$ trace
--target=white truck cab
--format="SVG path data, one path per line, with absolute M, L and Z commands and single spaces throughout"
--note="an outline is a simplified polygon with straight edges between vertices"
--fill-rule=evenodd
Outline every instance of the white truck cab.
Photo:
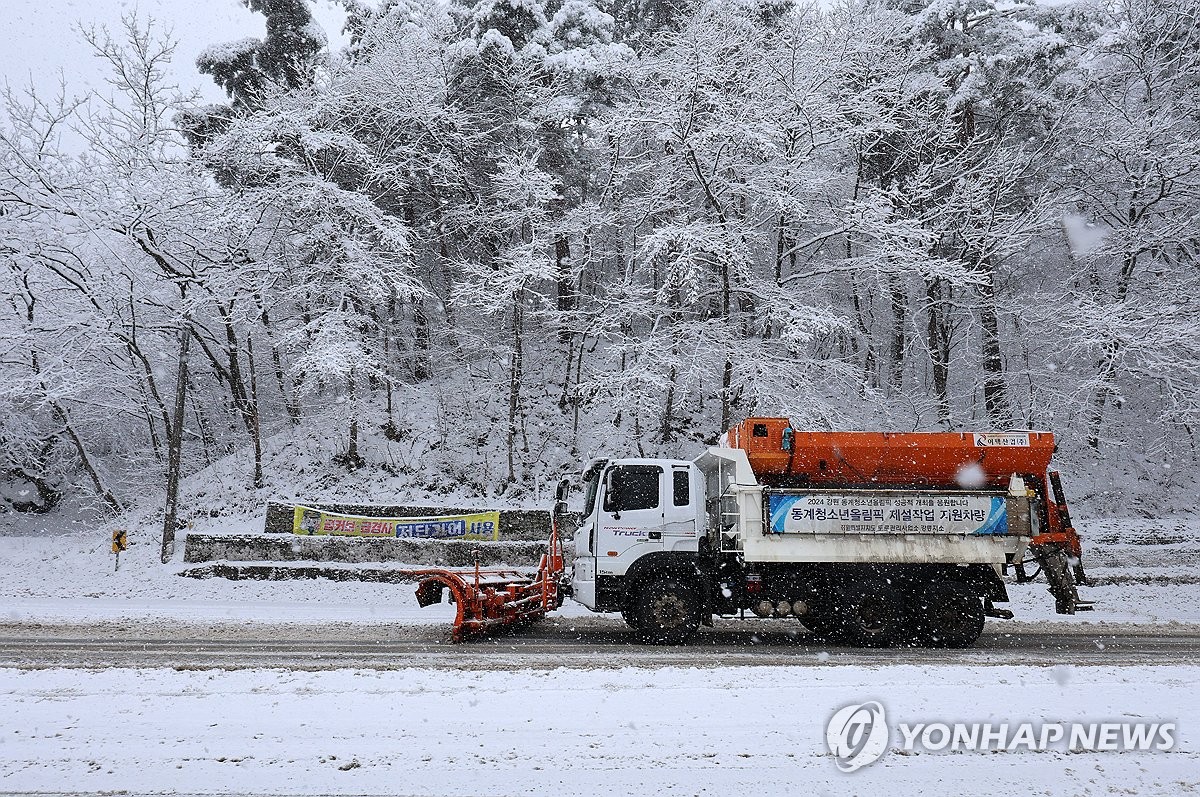
M 694 557 L 705 532 L 704 485 L 697 465 L 685 460 L 647 459 L 622 459 L 618 460 L 593 460 L 584 470 L 586 493 L 583 519 L 575 535 L 575 557 L 571 583 L 574 599 L 596 612 L 619 609 L 596 585 L 608 577 L 624 577 L 633 564 L 655 554 L 682 554 Z

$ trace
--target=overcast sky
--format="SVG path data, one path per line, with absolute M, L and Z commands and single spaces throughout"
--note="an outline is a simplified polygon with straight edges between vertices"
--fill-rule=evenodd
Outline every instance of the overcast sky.
M 175 79 L 184 89 L 199 88 L 208 102 L 224 99 L 223 92 L 194 68 L 196 56 L 210 44 L 265 34 L 263 18 L 247 10 L 238 0 L 0 0 L 0 78 L 14 87 L 28 83 L 31 77 L 37 87 L 56 87 L 60 69 L 71 92 L 80 93 L 104 80 L 100 65 L 76 31 L 79 25 L 106 25 L 116 34 L 123 14 L 136 11 L 141 18 L 151 17 L 168 25 L 179 43 L 174 63 Z M 314 15 L 328 29 L 330 41 L 338 43 L 344 14 L 329 0 L 312 0 Z

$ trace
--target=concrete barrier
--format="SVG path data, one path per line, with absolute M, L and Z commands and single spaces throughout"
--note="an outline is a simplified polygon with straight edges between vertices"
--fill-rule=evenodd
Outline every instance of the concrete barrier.
M 423 566 L 456 567 L 474 566 L 477 560 L 482 566 L 506 565 L 535 567 L 546 548 L 546 542 L 511 540 L 491 542 L 428 539 L 356 538 L 270 534 L 248 535 L 188 533 L 185 545 L 184 561 L 190 563 L 222 561 L 251 562 L 291 562 L 296 561 L 357 563 L 392 562 Z
M 264 534 L 188 533 L 184 548 L 184 562 L 203 565 L 180 573 L 193 578 L 213 578 L 283 580 L 298 578 L 323 578 L 337 580 L 393 581 L 401 578 L 387 568 L 355 567 L 340 568 L 307 563 L 343 563 L 348 564 L 395 563 L 417 567 L 471 568 L 477 563 L 484 567 L 536 568 L 546 548 L 550 532 L 550 513 L 546 510 L 500 510 L 500 541 L 473 541 L 446 539 L 370 538 L 296 535 L 292 533 L 294 505 L 271 501 L 267 506 Z M 315 503 L 303 505 L 334 513 L 371 517 L 432 517 L 490 511 L 486 509 L 457 507 L 398 506 Z M 567 563 L 573 559 L 573 534 L 579 523 L 579 516 L 570 512 L 559 520 Z
M 320 578 L 337 582 L 353 581 L 382 583 L 415 583 L 418 579 L 407 571 L 381 568 L 340 568 L 327 565 L 288 565 L 284 564 L 212 562 L 179 572 L 180 576 L 198 579 L 222 578 L 230 580 L 257 580 L 282 581 Z

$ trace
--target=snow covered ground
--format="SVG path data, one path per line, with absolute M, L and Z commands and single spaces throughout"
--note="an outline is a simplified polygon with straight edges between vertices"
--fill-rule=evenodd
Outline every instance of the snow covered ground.
M 1073 668 L 832 666 L 825 668 L 642 669 L 454 672 L 427 670 L 299 672 L 273 670 L 219 671 L 131 670 L 79 671 L 0 671 L 0 792 L 103 792 L 227 794 L 553 795 L 663 794 L 1013 794 L 1185 794 L 1200 785 L 1200 735 L 1190 720 L 1200 713 L 1196 667 Z M 1177 745 L 1170 752 L 899 752 L 898 722 L 1119 721 L 1125 719 L 1179 722 Z M 825 742 L 825 724 L 837 708 L 864 700 L 878 700 L 886 708 L 892 746 L 877 763 L 850 774 L 839 772 Z
M 1191 721 L 1200 714 L 1200 666 L 847 665 L 830 660 L 821 666 L 691 667 L 507 670 L 501 660 L 472 669 L 338 670 L 0 670 L 0 794 L 51 792 L 162 794 L 679 794 L 914 793 L 1011 794 L 1015 788 L 1048 794 L 1180 794 L 1200 791 L 1200 738 Z M 10 626 L 128 621 L 201 626 L 205 624 L 449 624 L 450 606 L 417 609 L 411 586 L 319 581 L 267 582 L 184 579 L 181 560 L 161 566 L 153 527 L 135 529 L 120 571 L 114 573 L 107 529 L 84 526 L 57 535 L 0 535 L 0 618 Z M 1083 591 L 1099 603 L 1092 615 L 1057 617 L 1043 583 L 1010 586 L 1018 619 L 1064 623 L 1200 623 L 1200 530 L 1194 520 L 1085 519 L 1091 575 L 1101 583 Z M 1178 722 L 1178 742 L 1171 752 L 907 752 L 899 749 L 898 722 L 1122 721 L 1127 719 Z M 892 745 L 880 761 L 853 774 L 840 773 L 825 741 L 825 724 L 838 707 L 876 699 L 887 709 Z M 211 530 L 250 531 L 262 520 L 249 516 L 214 520 Z M 561 610 L 567 616 L 587 614 L 570 602 Z

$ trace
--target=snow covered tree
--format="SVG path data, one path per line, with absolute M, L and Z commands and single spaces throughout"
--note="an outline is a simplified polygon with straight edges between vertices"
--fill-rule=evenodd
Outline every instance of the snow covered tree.
M 196 66 L 201 73 L 210 76 L 229 96 L 230 104 L 188 108 L 180 110 L 179 123 L 193 146 L 200 147 L 224 130 L 235 115 L 257 107 L 272 95 L 311 85 L 327 43 L 325 32 L 313 18 L 307 0 L 240 0 L 248 9 L 265 17 L 266 34 L 264 39 L 250 38 L 210 46 L 198 56 Z
M 200 72 L 208 75 L 227 92 L 235 108 L 255 107 L 271 91 L 287 91 L 311 84 L 318 56 L 327 44 L 324 32 L 312 17 L 307 0 L 241 0 L 248 9 L 265 17 L 266 35 L 263 40 L 249 39 L 211 46 L 198 57 L 197 66 Z
M 262 295 L 285 299 L 284 318 L 276 320 L 276 335 L 297 353 L 290 372 L 304 391 L 328 391 L 347 407 L 348 441 L 345 456 L 348 464 L 358 466 L 359 399 L 365 382 L 388 377 L 380 351 L 394 331 L 386 327 L 385 309 L 389 303 L 425 294 L 412 274 L 409 242 L 404 221 L 385 211 L 364 191 L 377 180 L 382 164 L 376 152 L 342 129 L 340 93 L 312 90 L 283 96 L 239 120 L 205 149 L 206 162 L 218 164 L 239 176 L 237 202 L 268 227 L 249 242 L 258 246 L 246 251 L 269 260 L 283 260 L 287 269 L 258 269 L 269 281 L 252 283 L 255 292 L 241 301 L 257 316 L 265 315 Z
M 1053 229 L 1048 187 L 1039 167 L 1057 144 L 1053 137 L 1060 110 L 1051 90 L 1055 79 L 1067 66 L 1065 38 L 1053 31 L 1039 31 L 1034 23 L 1048 21 L 1019 9 L 999 10 L 989 2 L 964 2 L 901 5 L 901 11 L 870 4 L 841 11 L 843 35 L 857 54 L 840 70 L 855 164 L 857 191 L 868 186 L 888 194 L 896 215 L 909 219 L 927 242 L 926 258 L 947 264 L 957 276 L 919 268 L 916 284 L 891 268 L 882 286 L 890 322 L 886 383 L 894 396 L 907 394 L 906 374 L 914 368 L 907 363 L 918 320 L 914 305 L 925 317 L 924 341 L 939 423 L 952 426 L 951 365 L 957 340 L 978 339 L 979 355 L 960 357 L 959 390 L 981 389 L 984 416 L 995 426 L 1007 428 L 1015 417 L 1004 367 L 1000 296 L 1008 263 Z M 875 33 L 861 23 L 863 19 L 876 19 Z
M 677 32 L 664 35 L 658 53 L 645 57 L 636 77 L 635 101 L 615 114 L 609 126 L 614 143 L 618 182 L 610 188 L 633 239 L 619 289 L 612 291 L 625 319 L 612 325 L 614 368 L 597 374 L 588 386 L 597 402 L 620 398 L 619 405 L 656 418 L 653 427 L 661 441 L 671 441 L 707 399 L 715 398 L 720 425 L 756 408 L 804 407 L 816 423 L 827 407 L 821 397 L 824 376 L 840 372 L 840 364 L 814 353 L 814 337 L 842 323 L 818 288 L 800 281 L 787 286 L 775 267 L 779 219 L 790 207 L 792 227 L 813 220 L 805 202 L 818 195 L 797 190 L 823 171 L 814 161 L 816 151 L 829 144 L 824 130 L 807 123 L 824 113 L 825 96 L 787 81 L 803 73 L 816 48 L 794 53 L 797 69 L 779 73 L 779 53 L 793 45 L 803 23 L 765 22 L 760 5 L 710 2 Z
M 184 146 L 168 123 L 173 89 L 163 80 L 174 45 L 127 17 L 120 39 L 102 30 L 87 33 L 98 57 L 109 65 L 114 93 L 85 108 L 49 110 L 33 93 L 26 100 L 9 93 L 0 156 L 6 166 L 0 197 L 0 217 L 12 225 L 9 239 L 23 242 L 12 272 L 22 290 L 12 308 L 24 316 L 22 355 L 4 364 L 17 369 L 10 384 L 25 384 L 31 411 L 45 413 L 58 430 L 53 435 L 72 442 L 81 468 L 105 503 L 115 509 L 124 502 L 94 452 L 105 451 L 111 463 L 126 459 L 116 478 L 137 484 L 140 469 L 157 472 L 166 448 L 168 498 L 164 526 L 174 529 L 173 498 L 180 474 L 177 460 L 184 442 L 185 380 L 179 378 L 173 402 L 170 397 L 171 372 L 182 374 L 191 318 L 202 311 L 193 292 L 213 264 L 213 240 L 208 234 L 219 215 L 219 199 L 197 163 L 186 160 Z M 90 149 L 82 156 L 63 155 L 53 148 L 54 128 L 76 110 L 82 113 L 79 123 Z
M 177 102 L 165 74 L 171 47 L 133 25 L 115 43 L 100 30 L 90 39 L 113 76 L 112 100 L 98 93 L 82 105 L 9 90 L 0 139 L 0 304 L 3 456 L 0 467 L 40 507 L 79 482 L 114 509 L 166 471 L 168 488 L 185 472 L 246 446 L 254 449 L 253 485 L 268 485 L 264 437 L 286 426 L 325 423 L 337 430 L 338 463 L 383 468 L 369 446 L 414 440 L 407 466 L 435 490 L 456 484 L 515 497 L 583 453 L 685 453 L 748 414 L 779 412 L 810 428 L 1064 425 L 1081 415 L 1097 448 L 1154 428 L 1157 440 L 1195 438 L 1199 357 L 1194 314 L 1198 136 L 1195 10 L 1182 0 L 1131 1 L 1110 7 L 1002 5 L 989 0 L 851 0 L 814 9 L 776 0 L 707 0 L 692 5 L 594 0 L 346 0 L 351 47 L 330 56 L 303 0 L 243 0 L 268 23 L 265 38 L 209 48 L 199 66 L 230 94 L 229 105 L 204 109 Z M 71 123 L 86 137 L 86 154 L 60 153 L 55 135 Z
M 1076 262 L 1071 295 L 1058 300 L 1072 355 L 1082 356 L 1089 442 L 1098 449 L 1107 436 L 1106 419 L 1131 403 L 1133 417 L 1154 417 L 1162 430 L 1155 438 L 1169 439 L 1168 429 L 1179 429 L 1191 436 L 1199 420 L 1200 346 L 1194 301 L 1200 253 L 1195 214 L 1200 203 L 1200 17 L 1194 2 L 1132 0 L 1113 7 L 1103 26 L 1109 32 L 1095 40 L 1082 62 L 1080 78 L 1083 100 L 1071 120 L 1069 157 L 1062 158 L 1062 180 L 1081 216 L 1071 221 Z
M 508 409 L 506 430 L 507 482 L 517 481 L 518 440 L 522 454 L 529 453 L 528 435 L 523 422 L 527 315 L 547 311 L 546 298 L 540 289 L 556 280 L 553 261 L 549 258 L 554 236 L 551 208 L 558 198 L 558 187 L 553 179 L 537 166 L 537 152 L 526 155 L 514 153 L 505 157 L 478 209 L 478 233 L 493 253 L 489 258 L 461 263 L 463 279 L 456 288 L 454 300 L 457 305 L 506 322 L 508 329 Z

